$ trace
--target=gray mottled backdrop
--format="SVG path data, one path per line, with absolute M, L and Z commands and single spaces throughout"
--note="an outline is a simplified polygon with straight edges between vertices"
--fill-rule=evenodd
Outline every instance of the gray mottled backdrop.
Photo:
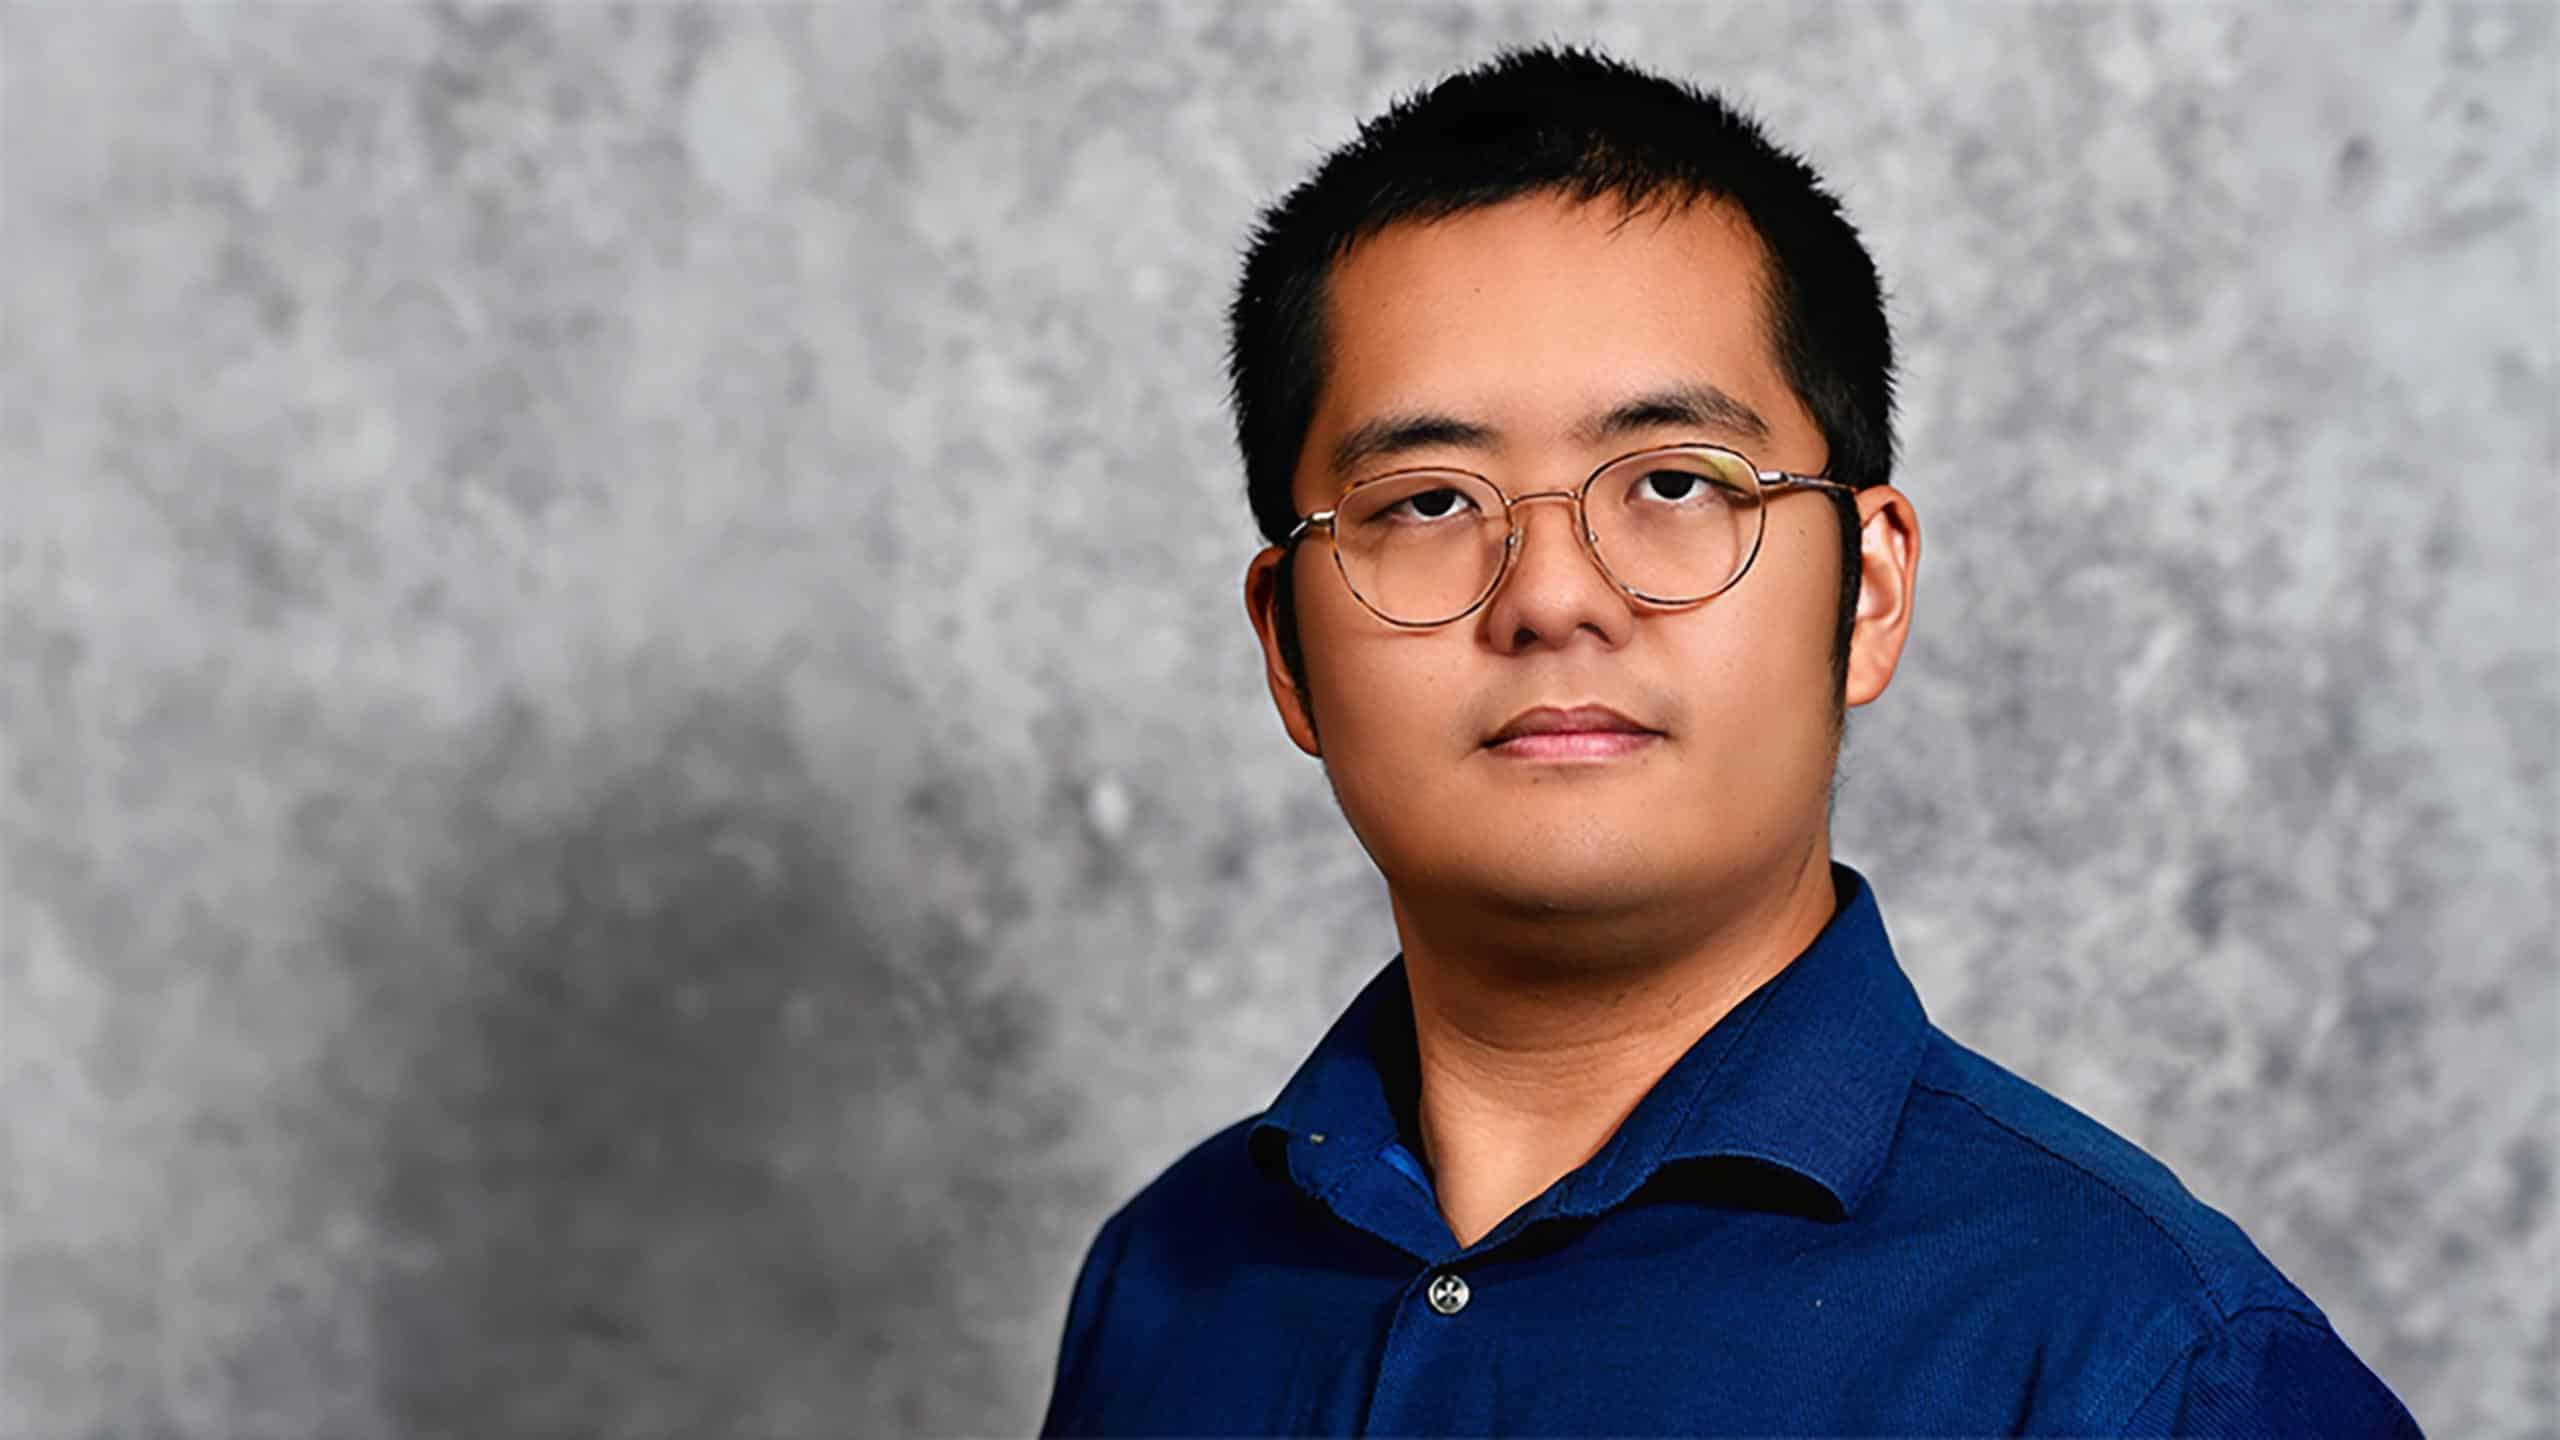
M 2555 1135 L 2560 247 L 2553 5 L 1225 7 L 1167 3 L 678 8 L 11 4 L 5 11 L 5 892 L 0 1030 L 0 1432 L 15 1437 L 1021 1433 L 1038 1420 L 1073 1266 L 1102 1215 L 1200 1136 L 1261 1106 L 1394 942 L 1379 883 L 1268 707 L 1238 589 L 1253 539 L 1221 416 L 1219 315 L 1251 213 L 1382 100 L 1506 39 L 1582 38 L 1734 90 L 1835 177 L 1880 253 L 1908 357 L 1903 439 L 1928 547 L 1901 683 L 1853 728 L 1839 844 L 1870 876 L 1937 1019 L 2151 1147 L 2255 1234 L 2440 1435 L 2554 1434 Z

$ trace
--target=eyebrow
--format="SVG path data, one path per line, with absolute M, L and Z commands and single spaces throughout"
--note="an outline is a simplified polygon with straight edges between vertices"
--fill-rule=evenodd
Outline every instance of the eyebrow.
M 1767 422 L 1748 404 L 1707 382 L 1694 382 L 1646 392 L 1582 421 L 1572 432 L 1574 439 L 1588 445 L 1649 430 L 1676 427 L 1717 432 L 1749 442 L 1767 442 L 1771 433 Z M 1346 480 L 1376 462 L 1428 448 L 1458 448 L 1498 453 L 1502 448 L 1502 433 L 1491 425 L 1430 411 L 1380 415 L 1349 430 L 1334 446 L 1330 468 L 1337 479 Z
M 1730 437 L 1765 443 L 1772 435 L 1768 424 L 1750 405 L 1709 383 L 1695 382 L 1646 393 L 1582 424 L 1574 437 L 1590 444 L 1647 430 L 1674 426 L 1719 431 Z

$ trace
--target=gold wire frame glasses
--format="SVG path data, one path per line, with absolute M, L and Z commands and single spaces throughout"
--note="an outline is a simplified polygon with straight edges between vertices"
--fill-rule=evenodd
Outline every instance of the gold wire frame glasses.
M 1767 500 L 1800 489 L 1852 494 L 1855 488 L 1826 477 L 1762 469 L 1738 452 L 1717 445 L 1683 444 L 1634 452 L 1603 463 L 1577 489 L 1534 492 L 1514 497 L 1481 474 L 1441 466 L 1399 470 L 1357 481 L 1343 492 L 1333 509 L 1302 517 L 1283 542 L 1288 547 L 1318 526 L 1328 531 L 1338 568 L 1355 598 L 1382 620 L 1404 628 L 1428 628 L 1464 619 L 1494 594 L 1517 556 L 1521 534 L 1518 507 L 1549 497 L 1573 502 L 1580 541 L 1605 578 L 1633 599 L 1660 606 L 1692 605 L 1727 591 L 1747 573 L 1763 541 Z

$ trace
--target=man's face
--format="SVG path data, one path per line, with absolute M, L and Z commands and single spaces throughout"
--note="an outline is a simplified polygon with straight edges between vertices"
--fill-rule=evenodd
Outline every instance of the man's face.
M 1784 883 L 1822 852 L 1836 732 L 1831 654 L 1841 577 L 1839 524 L 1826 498 L 1803 492 L 1770 500 L 1760 554 L 1740 584 L 1708 601 L 1669 611 L 1631 599 L 1609 582 L 1576 538 L 1570 504 L 1545 499 L 1522 506 L 1520 548 L 1498 591 L 1469 617 L 1432 630 L 1399 629 L 1371 614 L 1347 588 L 1321 531 L 1300 542 L 1294 585 L 1315 724 L 1290 692 L 1266 608 L 1277 549 L 1257 556 L 1247 587 L 1283 718 L 1301 747 L 1323 756 L 1343 813 L 1403 904 L 1456 905 L 1529 918 L 1633 919 L 1730 904 L 1756 886 Z M 1759 241 L 1742 222 L 1710 204 L 1628 215 L 1620 205 L 1531 196 L 1436 222 L 1397 224 L 1352 248 L 1330 275 L 1323 387 L 1293 482 L 1300 514 L 1332 508 L 1347 483 L 1389 469 L 1441 464 L 1486 475 L 1511 494 L 1574 489 L 1602 462 L 1647 446 L 1704 440 L 1739 450 L 1762 468 L 1817 473 L 1828 459 L 1822 434 L 1783 378 L 1768 343 Z M 1521 710 L 1606 705 L 1661 734 L 1611 758 L 1557 760 L 1492 748 L 1487 741 Z M 1482 432 L 1370 457 L 1348 474 L 1333 468 L 1339 442 L 1379 420 L 1443 417 Z M 1711 388 L 1749 408 L 1767 432 L 1658 416 L 1605 428 L 1596 423 L 1634 403 Z

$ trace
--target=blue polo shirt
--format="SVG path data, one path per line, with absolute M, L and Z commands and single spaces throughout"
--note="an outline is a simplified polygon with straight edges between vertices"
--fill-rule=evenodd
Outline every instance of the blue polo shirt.
M 1833 866 L 1838 911 L 1810 948 L 1716 1024 L 1651 1089 L 1598 1153 L 1466 1247 L 1448 1229 L 1419 1156 L 1414 1026 L 1401 954 L 1372 979 L 1266 1110 L 1211 1136 L 1103 1222 L 1074 1287 L 1043 1434 L 1989 1435 L 1993 1434 L 2415 1436 L 2418 1427 L 2396 1398 L 2238 1228 L 2131 1143 L 1936 1030 L 1894 957 L 1872 890 L 1853 869 Z

